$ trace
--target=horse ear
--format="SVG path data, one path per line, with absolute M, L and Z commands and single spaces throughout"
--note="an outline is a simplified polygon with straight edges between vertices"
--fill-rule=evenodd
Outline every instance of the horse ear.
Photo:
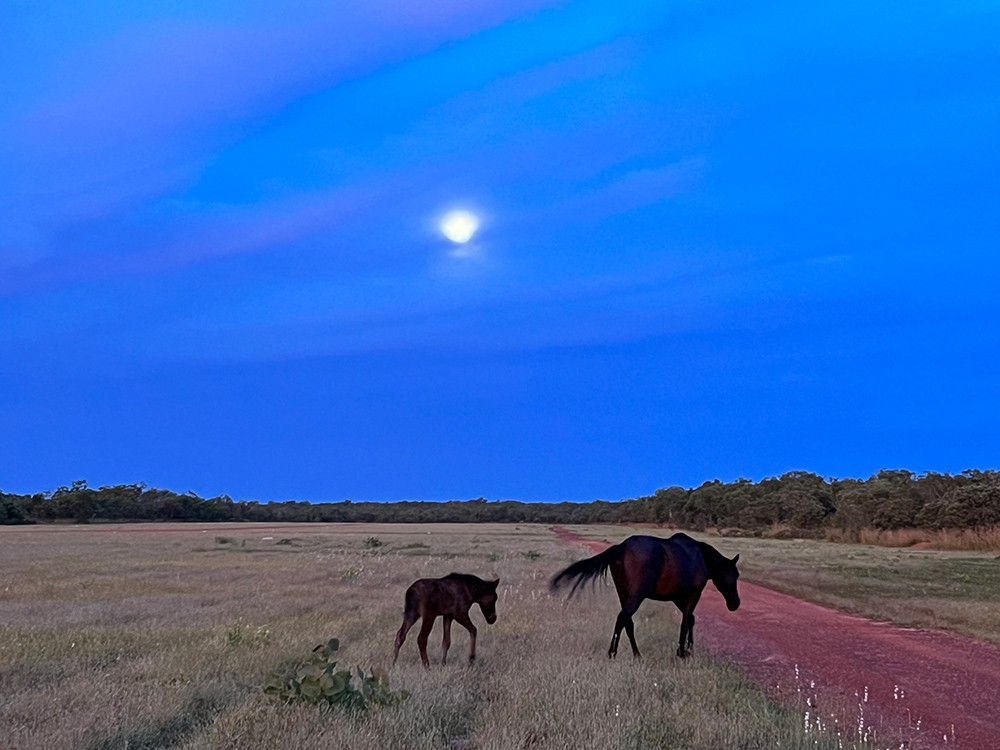
M 733 558 L 732 559 L 732 563 L 735 564 L 736 564 L 739 560 L 740 555 L 738 554 Z
M 500 581 L 500 579 L 498 578 L 490 582 L 491 585 L 494 590 L 496 590 Z

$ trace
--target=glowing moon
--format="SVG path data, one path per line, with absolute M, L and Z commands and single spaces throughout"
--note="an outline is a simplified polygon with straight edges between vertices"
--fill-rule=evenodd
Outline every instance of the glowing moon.
M 479 227 L 479 218 L 468 211 L 457 210 L 448 213 L 440 221 L 439 228 L 446 238 L 457 244 L 463 244 L 469 242 Z

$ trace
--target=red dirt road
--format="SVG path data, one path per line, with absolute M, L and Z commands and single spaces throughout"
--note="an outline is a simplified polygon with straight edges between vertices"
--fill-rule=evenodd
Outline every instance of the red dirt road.
M 919 748 L 958 748 L 962 750 L 1000 750 L 1000 648 L 945 632 L 902 628 L 853 616 L 742 581 L 740 582 L 741 608 L 732 614 L 726 610 L 722 597 L 709 585 L 696 611 L 695 643 L 717 656 L 740 666 L 751 680 L 770 694 L 820 718 L 825 728 L 839 727 L 843 735 L 854 738 L 874 731 L 879 747 L 898 736 L 892 747 Z M 590 540 L 560 526 L 552 529 L 560 538 L 601 552 L 609 544 Z M 678 637 L 673 620 L 663 617 L 671 639 Z M 652 634 L 637 633 L 640 646 Z

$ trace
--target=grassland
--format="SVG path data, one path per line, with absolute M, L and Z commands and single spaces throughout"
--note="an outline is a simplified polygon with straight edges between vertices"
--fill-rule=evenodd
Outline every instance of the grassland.
M 360 748 L 693 748 L 697 749 L 853 747 L 805 727 L 802 716 L 775 705 L 745 683 L 737 671 L 702 654 L 683 662 L 672 656 L 676 619 L 663 605 L 640 609 L 637 625 L 644 634 L 644 659 L 609 662 L 604 654 L 617 607 L 614 596 L 596 596 L 570 605 L 547 594 L 550 573 L 582 555 L 540 526 L 476 526 L 304 525 L 295 528 L 247 525 L 131 527 L 45 527 L 3 529 L 0 536 L 0 735 L 8 748 L 109 750 L 145 748 L 324 748 L 334 744 Z M 260 691 L 268 673 L 332 636 L 342 639 L 342 665 L 388 666 L 406 586 L 416 578 L 442 575 L 454 569 L 501 578 L 498 623 L 491 627 L 474 611 L 480 629 L 479 660 L 472 668 L 465 664 L 468 642 L 463 629 L 455 629 L 449 666 L 421 669 L 412 635 L 391 674 L 392 686 L 412 693 L 404 704 L 363 717 L 281 704 Z M 438 628 L 432 635 L 431 659 L 441 652 Z

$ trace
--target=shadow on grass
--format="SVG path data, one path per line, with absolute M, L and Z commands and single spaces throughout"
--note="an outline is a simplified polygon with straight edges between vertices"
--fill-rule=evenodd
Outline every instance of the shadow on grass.
M 83 746 L 84 750 L 161 750 L 179 745 L 188 739 L 200 729 L 212 723 L 232 702 L 231 698 L 226 699 L 221 696 L 196 693 L 182 708 L 179 712 L 158 722 L 143 726 L 124 729 L 106 738 L 92 740 Z

